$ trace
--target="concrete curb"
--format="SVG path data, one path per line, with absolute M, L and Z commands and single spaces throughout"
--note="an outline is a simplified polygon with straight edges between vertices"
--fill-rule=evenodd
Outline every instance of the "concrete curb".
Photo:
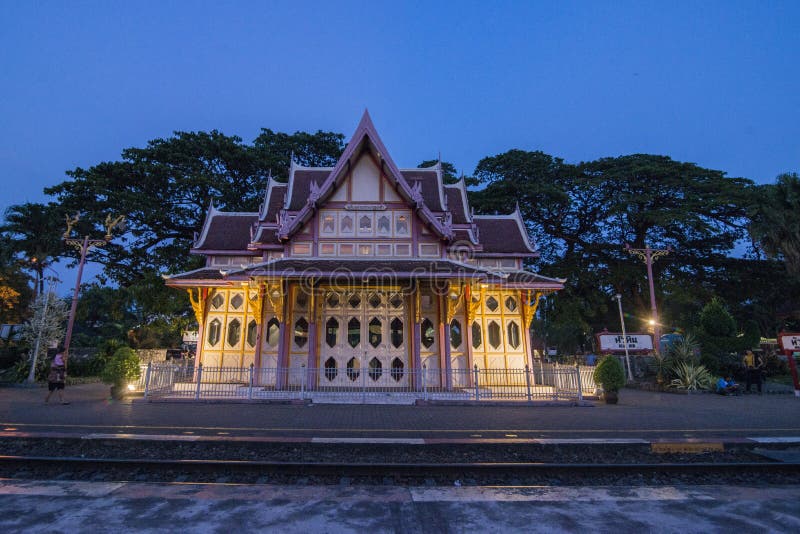
M 606 446 L 635 445 L 649 446 L 654 452 L 704 452 L 710 450 L 721 450 L 730 446 L 776 444 L 800 445 L 800 436 L 787 436 L 728 438 L 720 440 L 697 438 L 658 438 L 654 439 L 636 438 L 395 438 L 377 437 L 373 438 L 355 437 L 294 437 L 210 435 L 160 434 L 33 432 L 6 431 L 0 434 L 0 438 L 39 439 L 121 440 L 128 441 L 163 442 L 190 442 L 283 443 L 351 444 L 397 445 L 435 445 L 516 444 L 532 444 L 552 446 L 571 445 Z

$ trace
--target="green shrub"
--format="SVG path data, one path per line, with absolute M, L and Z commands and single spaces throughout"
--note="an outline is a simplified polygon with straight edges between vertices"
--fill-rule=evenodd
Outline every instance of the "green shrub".
M 119 386 L 123 385 L 127 382 L 137 380 L 140 376 L 140 359 L 130 347 L 121 347 L 115 351 L 113 355 L 106 364 L 101 376 L 104 382 L 114 385 Z
M 598 363 L 594 373 L 594 377 L 595 383 L 600 384 L 604 391 L 612 392 L 616 392 L 625 385 L 625 374 L 622 365 L 616 357 L 611 355 L 606 355 Z
M 685 389 L 691 391 L 695 391 L 707 389 L 712 385 L 714 378 L 712 374 L 702 365 L 698 365 L 688 362 L 680 362 L 672 369 L 676 377 L 669 386 L 679 389 Z

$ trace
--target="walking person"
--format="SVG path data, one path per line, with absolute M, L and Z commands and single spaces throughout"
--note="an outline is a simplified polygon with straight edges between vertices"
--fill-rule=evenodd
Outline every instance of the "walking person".
M 758 393 L 762 395 L 762 370 L 764 366 L 764 360 L 760 354 L 754 354 L 752 350 L 747 350 L 743 360 L 746 374 L 745 391 L 750 394 L 752 384 L 756 384 Z
M 48 376 L 48 393 L 45 399 L 45 403 L 48 403 L 54 392 L 56 392 L 60 403 L 65 405 L 70 403 L 64 400 L 63 393 L 65 387 L 66 371 L 64 356 L 63 354 L 64 350 L 64 346 L 59 346 L 56 354 L 51 364 Z

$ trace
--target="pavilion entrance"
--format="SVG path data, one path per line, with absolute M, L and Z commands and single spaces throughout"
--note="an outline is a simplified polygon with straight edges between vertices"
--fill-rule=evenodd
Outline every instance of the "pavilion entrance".
M 410 382 L 409 333 L 410 333 L 405 296 L 401 292 L 382 289 L 357 289 L 353 290 L 326 290 L 322 302 L 322 338 L 320 342 L 319 387 L 353 387 L 359 385 L 368 388 L 407 388 Z

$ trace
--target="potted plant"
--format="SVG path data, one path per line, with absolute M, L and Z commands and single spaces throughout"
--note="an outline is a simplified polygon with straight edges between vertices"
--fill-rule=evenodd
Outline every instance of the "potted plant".
M 623 368 L 618 359 L 611 355 L 605 355 L 597 365 L 594 374 L 595 383 L 600 384 L 603 390 L 603 398 L 607 404 L 616 404 L 618 401 L 618 390 L 625 385 L 625 376 Z
M 123 398 L 127 392 L 127 387 L 128 383 L 139 378 L 141 373 L 140 366 L 140 359 L 131 348 L 126 346 L 118 348 L 108 361 L 103 369 L 102 376 L 103 381 L 111 385 L 110 391 L 112 398 L 119 400 Z

